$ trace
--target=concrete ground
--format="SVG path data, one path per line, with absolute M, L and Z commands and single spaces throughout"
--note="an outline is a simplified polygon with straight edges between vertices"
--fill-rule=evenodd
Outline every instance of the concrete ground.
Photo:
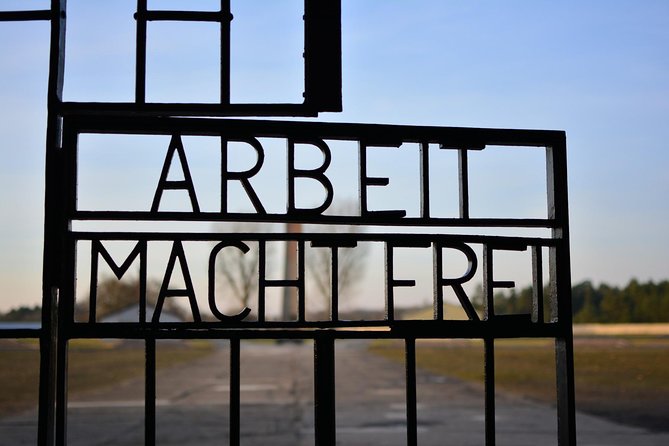
M 314 445 L 313 386 L 313 344 L 281 344 L 244 342 L 241 354 L 241 445 Z M 338 341 L 336 355 L 337 443 L 344 445 L 406 445 L 404 375 L 403 366 L 367 353 L 364 341 Z M 228 443 L 228 350 L 222 342 L 222 348 L 206 358 L 159 372 L 157 378 L 157 445 L 219 445 Z M 477 386 L 418 371 L 418 444 L 483 445 L 484 441 L 483 392 Z M 143 445 L 143 379 L 132 379 L 115 387 L 70 397 L 68 416 L 68 445 Z M 506 395 L 497 395 L 497 445 L 556 445 L 556 408 Z M 620 425 L 589 415 L 577 413 L 578 444 L 582 446 L 608 445 L 664 446 L 669 444 L 669 435 Z M 33 411 L 0 420 L 0 445 L 34 445 L 36 441 L 36 415 Z

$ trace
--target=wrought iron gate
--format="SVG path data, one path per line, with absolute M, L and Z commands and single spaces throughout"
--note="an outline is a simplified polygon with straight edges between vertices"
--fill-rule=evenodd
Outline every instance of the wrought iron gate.
M 483 129 L 198 118 L 184 116 L 295 115 L 315 116 L 320 111 L 341 110 L 340 23 L 338 2 L 305 1 L 305 102 L 298 104 L 231 104 L 229 92 L 229 1 L 222 0 L 220 12 L 149 11 L 146 0 L 138 0 L 135 18 L 137 25 L 135 102 L 127 103 L 78 103 L 62 101 L 66 8 L 64 0 L 52 0 L 51 11 L 0 12 L 0 20 L 49 20 L 51 24 L 51 54 L 48 99 L 42 328 L 38 331 L 18 330 L 2 332 L 1 337 L 39 337 L 41 365 L 39 423 L 39 445 L 66 444 L 68 342 L 82 338 L 141 339 L 145 345 L 145 445 L 155 444 L 156 341 L 163 339 L 228 339 L 230 343 L 230 445 L 240 443 L 240 341 L 247 339 L 309 339 L 314 341 L 315 443 L 335 445 L 335 342 L 340 339 L 399 339 L 405 343 L 407 444 L 417 444 L 415 340 L 452 338 L 483 339 L 485 366 L 485 444 L 495 445 L 495 340 L 502 338 L 550 338 L 555 340 L 559 445 L 575 445 L 569 241 L 565 134 L 557 131 Z M 155 20 L 213 21 L 221 25 L 221 99 L 219 104 L 147 104 L 145 94 L 146 23 Z M 156 186 L 153 201 L 140 210 L 81 209 L 77 204 L 80 137 L 90 135 L 160 135 L 169 140 L 161 177 Z M 470 216 L 468 155 L 473 151 L 494 150 L 494 146 L 532 147 L 546 153 L 547 218 L 477 218 Z M 349 321 L 340 319 L 337 275 L 333 273 L 329 316 L 314 321 L 306 316 L 305 251 L 309 246 L 329 249 L 332 271 L 337 271 L 339 249 L 355 247 L 360 242 L 375 242 L 384 246 L 385 289 L 385 316 L 377 320 Z M 420 213 L 412 216 L 400 209 L 369 209 L 368 190 L 388 185 L 388 178 L 369 176 L 367 153 L 377 147 L 399 147 L 403 144 L 413 144 L 420 160 Z M 248 250 L 250 241 L 259 246 L 257 320 L 247 320 L 250 308 L 232 315 L 219 308 L 213 277 L 218 253 L 223 249 Z M 396 288 L 414 286 L 414 280 L 395 278 L 395 249 L 410 247 L 432 249 L 435 312 L 432 320 L 400 320 L 396 315 Z M 342 233 L 204 232 L 139 230 L 135 231 L 91 230 L 90 222 L 234 222 L 291 223 L 370 226 L 384 229 L 373 232 Z M 529 250 L 532 256 L 533 312 L 521 315 L 494 314 L 493 290 L 514 285 L 493 278 L 495 252 Z M 140 288 L 136 323 L 100 323 L 96 317 L 97 266 L 101 257 L 119 279 L 135 263 L 139 264 Z M 205 209 L 199 204 L 184 150 L 185 136 L 213 137 L 221 144 L 220 202 L 216 209 Z M 287 204 L 284 212 L 268 212 L 249 181 L 262 167 L 265 151 L 263 137 L 284 140 L 287 148 Z M 353 161 L 359 185 L 359 212 L 345 215 L 324 215 L 335 193 L 326 172 L 337 141 L 354 142 L 358 148 Z M 458 152 L 459 216 L 437 217 L 430 207 L 436 196 L 430 188 L 430 145 Z M 216 320 L 203 322 L 189 273 L 183 244 L 200 242 L 210 243 L 208 305 Z M 155 242 L 170 244 L 169 261 L 154 314 L 146 313 L 147 253 Z M 297 276 L 271 280 L 265 272 L 267 243 L 295 241 L 297 252 Z M 90 249 L 90 312 L 85 321 L 75 319 L 77 254 Z M 293 320 L 271 320 L 267 317 L 266 290 L 275 287 L 296 289 L 296 315 Z M 169 323 L 159 320 L 164 302 L 175 296 L 188 297 L 193 322 Z M 246 144 L 257 158 L 256 164 L 247 171 L 230 171 L 226 163 L 229 142 Z M 306 179 L 325 193 L 321 204 L 309 208 L 299 204 L 296 199 L 296 179 Z M 482 264 L 485 309 L 480 317 L 463 287 Z M 466 235 L 451 230 L 461 228 L 515 230 L 549 229 L 549 237 L 506 235 Z M 253 206 L 253 212 L 234 212 L 227 209 L 228 184 L 237 181 Z M 450 250 L 467 259 L 467 271 L 459 277 L 443 277 L 444 250 Z M 443 312 L 444 288 L 452 288 L 469 320 L 449 320 Z M 324 159 L 316 168 L 297 167 L 295 145 L 315 146 Z M 190 210 L 161 211 L 162 192 L 170 190 L 185 192 Z M 122 263 L 116 263 L 105 246 L 119 240 L 134 246 L 130 254 Z M 186 287 L 170 289 L 170 278 L 178 260 Z M 185 179 L 169 180 L 166 173 L 177 158 Z M 548 262 L 549 282 L 543 284 L 543 263 Z M 544 301 L 549 308 L 550 318 L 544 319 Z M 480 246 L 481 260 L 471 248 Z

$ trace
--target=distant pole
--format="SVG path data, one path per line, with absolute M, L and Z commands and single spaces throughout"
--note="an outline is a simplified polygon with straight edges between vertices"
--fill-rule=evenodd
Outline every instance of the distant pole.
M 293 286 L 287 286 L 283 288 L 282 317 L 283 320 L 297 320 L 297 288 Z M 292 280 L 296 279 L 298 275 L 297 266 L 297 242 L 294 240 L 287 240 L 286 245 L 284 268 L 284 279 L 288 280 Z M 286 223 L 286 233 L 291 234 L 298 234 L 302 232 L 302 223 Z

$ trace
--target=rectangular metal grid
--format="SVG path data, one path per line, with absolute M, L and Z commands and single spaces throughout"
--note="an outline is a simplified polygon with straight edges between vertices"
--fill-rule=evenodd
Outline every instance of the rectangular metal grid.
M 210 338 L 231 340 L 231 444 L 239 444 L 239 391 L 235 377 L 239 375 L 239 341 L 246 339 L 312 339 L 315 344 L 315 416 L 317 444 L 335 444 L 334 393 L 334 346 L 337 339 L 402 339 L 406 347 L 407 444 L 417 444 L 415 346 L 416 339 L 471 338 L 484 340 L 485 370 L 486 445 L 495 444 L 495 340 L 499 338 L 555 338 L 559 436 L 560 444 L 573 444 L 573 376 L 571 362 L 571 324 L 565 145 L 564 132 L 268 121 L 214 120 L 188 118 L 141 118 L 70 116 L 64 118 L 63 141 L 54 187 L 59 187 L 63 207 L 57 227 L 68 228 L 72 222 L 103 221 L 233 221 L 323 223 L 339 225 L 372 225 L 392 228 L 451 227 L 486 228 L 549 228 L 552 234 L 549 238 L 449 234 L 440 232 L 316 233 L 109 232 L 65 230 L 60 234 L 62 242 L 59 317 L 59 356 L 64 362 L 70 338 L 120 338 L 143 339 L 146 344 L 146 442 L 153 445 L 155 412 L 155 340 L 169 338 Z M 144 211 L 85 211 L 77 209 L 77 142 L 81 134 L 139 134 L 172 136 L 170 146 L 186 134 L 220 138 L 222 148 L 230 141 L 255 142 L 261 148 L 260 139 L 270 137 L 311 144 L 322 149 L 329 160 L 329 141 L 353 141 L 359 145 L 360 202 L 365 203 L 365 190 L 376 183 L 367 174 L 365 151 L 374 145 L 399 146 L 404 143 L 417 143 L 421 149 L 421 216 L 406 217 L 404 211 L 370 212 L 363 203 L 359 214 L 331 216 L 322 215 L 320 209 L 304 210 L 288 204 L 285 213 L 267 213 L 260 207 L 255 213 L 203 212 L 197 207 L 185 212 L 161 211 L 155 202 Z M 146 289 L 146 245 L 158 241 L 173 242 L 171 258 L 184 259 L 183 243 L 208 241 L 215 245 L 209 262 L 209 278 L 215 274 L 215 254 L 225 246 L 241 247 L 246 242 L 259 243 L 260 256 L 257 320 L 245 321 L 246 311 L 236 315 L 218 315 L 219 322 L 201 322 L 197 305 L 191 301 L 194 322 L 161 323 L 159 308 L 150 319 L 140 302 L 137 323 L 95 323 L 95 300 L 90 301 L 90 314 L 88 322 L 74 321 L 76 248 L 79 241 L 91 242 L 91 264 L 96 265 L 101 257 L 120 278 L 133 262 L 140 264 L 141 289 Z M 432 217 L 429 205 L 429 144 L 439 144 L 443 150 L 457 150 L 462 161 L 470 150 L 493 150 L 492 145 L 530 147 L 545 151 L 547 171 L 548 215 L 546 219 L 472 218 L 468 215 L 467 162 L 459 162 L 460 218 Z M 355 246 L 360 242 L 375 242 L 385 245 L 386 315 L 380 320 L 346 321 L 339 318 L 336 282 L 333 286 L 329 319 L 313 321 L 306 318 L 304 246 L 331 248 L 331 267 L 336 269 L 338 248 Z M 434 320 L 397 320 L 394 288 L 412 286 L 414 282 L 393 277 L 396 247 L 421 247 L 434 249 Z M 469 321 L 445 320 L 443 312 L 443 288 L 458 285 L 441 276 L 442 248 L 457 249 L 476 263 L 470 244 L 483 246 L 485 312 L 480 318 L 465 295 L 458 295 Z M 495 315 L 492 310 L 493 288 L 505 285 L 492 279 L 493 254 L 498 250 L 532 250 L 534 291 L 532 315 Z M 297 278 L 266 279 L 264 268 L 267 242 L 297 242 Z M 265 290 L 271 287 L 293 287 L 297 289 L 297 313 L 294 320 L 267 320 Z M 542 248 L 549 251 L 551 319 L 543 319 Z M 122 264 L 110 258 L 104 243 L 122 240 L 136 246 Z M 65 426 L 66 370 L 59 366 L 57 426 Z M 287 150 L 288 166 L 295 166 L 295 150 Z M 95 266 L 90 278 L 92 291 L 98 285 Z M 296 171 L 299 175 L 317 177 L 317 167 L 312 171 Z M 221 172 L 221 183 L 240 180 Z M 181 181 L 177 187 L 189 191 L 187 182 Z M 215 315 L 218 310 L 211 299 L 210 308 Z M 189 171 L 185 157 L 180 164 Z
M 60 91 L 57 96 L 59 113 L 85 113 L 130 115 L 227 116 L 316 116 L 322 111 L 336 112 L 342 110 L 341 47 L 341 10 L 340 1 L 304 0 L 304 86 L 303 101 L 299 103 L 230 103 L 230 26 L 234 18 L 230 8 L 230 0 L 221 0 L 219 11 L 165 10 L 153 10 L 148 8 L 148 0 L 137 0 L 136 11 L 133 17 L 136 23 L 135 66 L 135 98 L 133 102 L 79 102 L 69 101 L 61 102 Z M 147 23 L 160 21 L 212 23 L 220 23 L 219 58 L 220 97 L 218 103 L 168 103 L 146 102 Z M 0 11 L 0 21 L 52 20 L 52 29 L 59 33 L 52 36 L 52 53 L 56 51 L 60 66 L 64 63 L 66 9 L 66 0 L 53 0 L 51 10 L 18 11 Z M 62 72 L 59 77 L 62 91 Z M 183 1 L 185 7 L 190 2 Z

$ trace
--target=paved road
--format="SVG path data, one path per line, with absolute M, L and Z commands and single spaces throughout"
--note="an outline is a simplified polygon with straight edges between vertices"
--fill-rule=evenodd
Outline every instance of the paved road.
M 313 352 L 311 344 L 272 344 L 242 343 L 241 422 L 242 445 L 312 445 L 314 436 L 313 417 Z M 404 445 L 406 441 L 403 367 L 379 357 L 367 355 L 362 340 L 337 343 L 337 441 L 343 445 Z M 212 355 L 194 362 L 159 372 L 157 384 L 157 445 L 227 445 L 228 423 L 228 378 L 227 351 L 225 347 Z M 479 387 L 418 371 L 418 392 L 419 444 L 483 445 L 483 394 Z M 68 438 L 71 445 L 138 445 L 143 443 L 143 381 L 136 378 L 114 388 L 72 397 L 69 405 Z M 556 445 L 556 409 L 500 394 L 497 398 L 497 439 L 499 445 Z M 592 416 L 577 414 L 579 446 L 609 445 L 664 446 L 669 444 L 669 434 L 659 434 L 615 424 Z M 35 445 L 35 414 L 27 413 L 0 420 L 0 445 Z

